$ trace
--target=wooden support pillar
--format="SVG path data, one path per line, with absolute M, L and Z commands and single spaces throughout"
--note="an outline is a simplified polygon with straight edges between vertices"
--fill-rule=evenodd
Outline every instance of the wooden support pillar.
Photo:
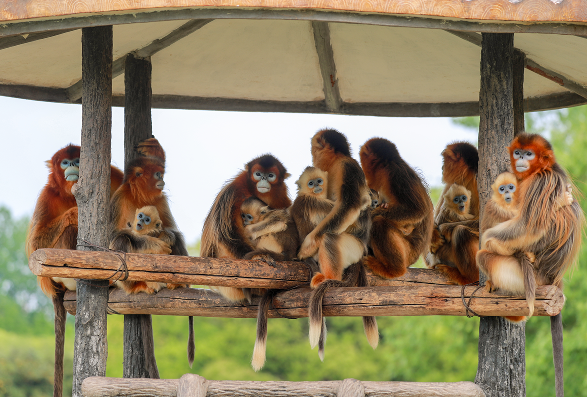
M 152 137 L 151 107 L 152 97 L 151 81 L 152 67 L 150 58 L 140 58 L 132 54 L 128 54 L 125 61 L 125 124 L 124 135 L 125 157 L 125 169 L 131 161 L 137 157 L 135 146 L 142 141 Z M 123 378 L 159 378 L 158 370 L 155 362 L 152 323 L 151 315 L 124 315 L 124 324 Z M 143 342 L 148 341 L 146 350 Z
M 79 179 L 72 190 L 78 204 L 78 244 L 90 243 L 98 246 L 107 247 L 109 242 L 110 228 L 109 221 L 110 217 L 111 131 L 112 74 L 113 40 L 112 26 L 82 28 L 82 122 L 80 168 Z M 73 397 L 81 397 L 81 386 L 84 379 L 91 376 L 104 376 L 106 371 L 107 349 L 107 323 L 106 314 L 108 295 L 108 281 L 90 280 L 77 280 L 77 314 L 75 320 L 75 336 L 73 382 Z M 77 248 L 84 251 L 93 249 L 82 245 Z
M 514 137 L 513 78 L 513 61 L 514 57 L 513 34 L 482 33 L 480 98 L 479 163 L 478 183 L 482 218 L 483 209 L 491 194 L 491 184 L 500 173 L 510 170 L 509 157 L 506 148 Z M 480 322 L 479 337 L 479 354 L 478 369 L 475 381 L 484 391 L 487 397 L 525 397 L 525 324 L 513 324 L 500 317 L 483 317 Z M 481 277 L 480 283 L 485 283 L 485 278 Z
M 524 77 L 526 58 L 525 54 L 521 51 L 516 49 L 514 52 L 513 61 L 513 102 L 514 124 L 514 136 L 525 132 L 524 107 L 524 92 L 523 88 L 524 82 Z

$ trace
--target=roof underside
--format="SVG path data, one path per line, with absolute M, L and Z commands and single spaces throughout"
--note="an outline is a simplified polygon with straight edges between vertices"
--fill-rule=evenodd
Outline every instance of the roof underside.
M 142 23 L 121 22 L 114 25 L 114 64 L 113 91 L 115 104 L 123 105 L 124 87 L 124 57 L 130 53 L 151 58 L 153 66 L 153 106 L 165 108 L 358 114 L 386 116 L 458 116 L 478 114 L 480 49 L 481 35 L 472 24 L 467 31 L 448 30 L 451 20 L 436 20 L 428 27 L 418 18 L 405 19 L 401 23 L 374 23 L 371 15 L 354 14 L 352 21 L 348 14 L 327 12 L 310 15 L 298 10 L 299 18 L 285 18 L 279 13 L 254 14 L 257 10 L 235 10 L 232 18 L 224 12 L 221 18 L 179 19 L 187 13 L 183 12 L 135 14 L 133 18 Z M 60 102 L 79 102 L 81 98 L 81 27 L 88 26 L 87 14 L 58 21 L 23 21 L 0 25 L 0 95 Z M 526 54 L 528 61 L 524 84 L 525 110 L 537 110 L 570 106 L 587 103 L 587 38 L 566 34 L 520 33 L 515 35 L 515 47 Z M 97 24 L 117 23 L 115 16 Z M 585 24 L 575 24 L 575 30 L 586 28 Z M 540 31 L 530 26 L 522 31 Z M 517 24 L 512 31 L 521 30 Z

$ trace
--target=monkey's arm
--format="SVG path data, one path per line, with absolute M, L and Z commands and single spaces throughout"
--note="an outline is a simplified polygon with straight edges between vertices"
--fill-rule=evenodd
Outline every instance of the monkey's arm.
M 262 221 L 255 224 L 249 225 L 245 227 L 245 232 L 251 240 L 255 240 L 260 237 L 264 235 L 276 233 L 283 231 L 287 229 L 287 220 L 280 216 L 271 216 L 266 219 Z
M 128 230 L 123 230 L 116 232 L 110 243 L 109 248 L 113 250 L 131 253 L 160 254 L 170 254 L 172 251 L 170 246 L 164 241 L 160 239 L 146 235 L 144 236 L 134 234 Z
M 163 238 L 171 247 L 172 250 L 171 255 L 188 256 L 186 245 L 182 233 L 178 229 L 169 207 L 166 196 L 165 199 L 160 202 L 158 206 L 160 217 L 163 223 L 165 236 Z
M 61 215 L 55 218 L 45 225 L 37 219 L 32 226 L 27 241 L 27 255 L 29 255 L 37 249 L 42 248 L 53 248 L 65 230 L 69 226 L 73 226 L 77 227 L 78 223 L 78 207 L 72 207 Z M 40 210 L 48 211 L 48 208 L 41 208 Z

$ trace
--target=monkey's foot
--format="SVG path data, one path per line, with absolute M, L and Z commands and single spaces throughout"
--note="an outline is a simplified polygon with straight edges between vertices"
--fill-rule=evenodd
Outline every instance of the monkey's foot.
M 363 259 L 363 264 L 371 270 L 372 272 L 381 277 L 391 279 L 399 277 L 405 274 L 408 268 L 401 266 L 393 266 L 389 264 L 384 263 L 374 256 L 365 256 Z
M 298 254 L 298 258 L 301 259 L 309 258 L 314 256 L 318 250 L 319 245 L 319 241 L 310 233 L 304 240 Z
M 190 286 L 187 284 L 177 284 L 167 283 L 166 286 L 167 289 L 173 290 L 179 288 L 186 288 Z
M 486 280 L 485 285 L 485 290 L 490 293 L 491 293 L 497 290 L 497 288 L 490 280 Z
M 313 277 L 310 283 L 310 285 L 312 288 L 316 288 L 319 284 L 326 280 L 326 277 L 321 273 L 316 273 Z
M 532 252 L 525 252 L 525 254 L 528 259 L 531 263 L 535 263 L 536 259 L 535 254 Z
M 263 262 L 266 263 L 272 267 L 277 267 L 277 263 L 269 256 L 265 255 L 258 255 L 260 256 L 255 256 L 251 259 L 256 260 L 258 260 Z

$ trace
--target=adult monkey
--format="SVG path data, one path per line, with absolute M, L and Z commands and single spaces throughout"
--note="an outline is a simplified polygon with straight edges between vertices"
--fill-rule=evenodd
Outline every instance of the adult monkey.
M 311 286 L 315 288 L 311 295 L 309 305 L 309 318 L 310 326 L 309 335 L 312 348 L 325 338 L 322 314 L 322 301 L 327 288 L 334 286 L 367 285 L 361 260 L 367 249 L 367 244 L 371 227 L 370 216 L 371 196 L 361 167 L 351 156 L 349 144 L 345 136 L 334 129 L 326 129 L 317 132 L 312 138 L 311 147 L 313 166 L 328 173 L 327 198 L 334 201 L 334 206 L 328 214 L 304 239 L 298 255 L 301 260 L 318 254 L 320 271 L 312 277 Z M 363 318 L 365 333 L 371 346 L 376 349 L 379 338 L 375 317 L 367 316 Z M 350 268 L 351 273 L 345 282 L 341 282 L 345 268 Z
M 226 183 L 217 196 L 204 223 L 201 241 L 200 255 L 204 257 L 240 259 L 254 249 L 248 242 L 241 216 L 241 206 L 248 197 L 257 197 L 270 207 L 276 209 L 283 209 L 289 207 L 291 203 L 284 180 L 290 176 L 280 161 L 270 154 L 265 154 L 252 160 L 245 165 L 245 169 L 232 179 Z M 250 300 L 252 292 L 248 289 L 218 286 L 213 288 L 226 298 L 233 301 L 240 301 L 246 298 Z
M 484 232 L 482 240 L 482 247 L 477 256 L 478 264 L 481 270 L 491 276 L 491 287 L 513 292 L 525 290 L 521 261 L 527 256 L 519 253 L 532 252 L 535 256 L 534 268 L 536 285 L 554 284 L 562 287 L 562 277 L 576 259 L 581 241 L 581 230 L 584 223 L 584 215 L 576 199 L 572 204 L 561 207 L 559 203 L 564 202 L 570 181 L 564 170 L 557 163 L 550 143 L 539 135 L 531 134 L 519 134 L 512 142 L 508 149 L 513 170 L 519 182 L 519 212 L 515 217 Z M 551 318 L 551 328 L 555 369 L 556 396 L 564 395 L 563 378 L 562 319 L 561 313 Z
M 363 263 L 376 274 L 388 278 L 394 278 L 403 275 L 409 266 L 415 263 L 419 257 L 429 247 L 433 225 L 433 207 L 424 182 L 418 174 L 402 159 L 393 143 L 383 138 L 374 138 L 367 141 L 360 149 L 360 159 L 369 187 L 377 191 L 386 205 L 375 208 L 371 212 L 373 224 L 370 243 L 373 253 L 363 258 Z
M 78 209 L 76 200 L 71 191 L 79 176 L 80 146 L 70 144 L 55 153 L 47 163 L 50 172 L 47 183 L 39 195 L 27 234 L 26 249 L 28 257 L 37 249 L 44 248 L 77 249 L 78 221 Z M 54 397 L 62 396 L 63 380 L 63 368 L 64 340 L 66 313 L 63 304 L 63 297 L 66 290 L 76 290 L 76 283 L 74 279 L 64 278 L 54 278 L 38 276 L 38 281 L 43 292 L 52 298 L 55 312 L 55 336 Z M 111 170 L 111 195 L 122 184 L 123 176 L 122 171 L 112 165 Z

